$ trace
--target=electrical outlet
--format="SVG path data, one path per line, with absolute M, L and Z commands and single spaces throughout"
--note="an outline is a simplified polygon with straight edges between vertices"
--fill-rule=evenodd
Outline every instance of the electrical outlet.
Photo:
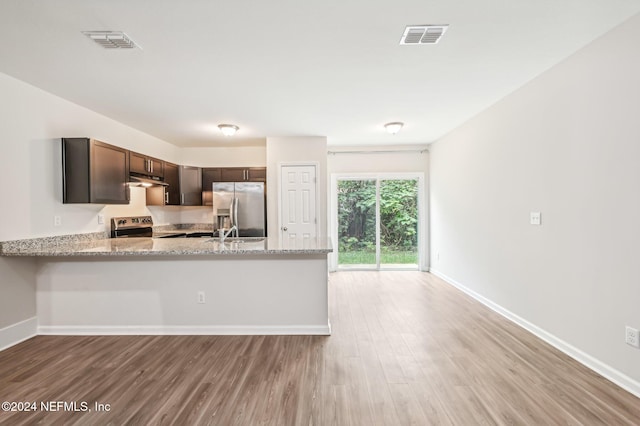
M 54 226 L 56 226 L 57 227 L 62 225 L 62 220 L 61 216 L 56 215 L 55 217 L 54 215 Z
M 197 303 L 200 304 L 204 304 L 206 299 L 205 298 L 205 292 L 203 291 L 198 291 L 197 296 Z
M 638 348 L 640 348 L 640 340 L 639 331 L 629 326 L 626 326 L 625 333 L 625 342 L 629 345 Z
M 99 224 L 104 224 L 104 215 L 100 214 L 99 213 L 97 217 L 98 223 Z
M 530 212 L 530 224 L 533 225 L 541 225 L 541 213 L 539 212 Z

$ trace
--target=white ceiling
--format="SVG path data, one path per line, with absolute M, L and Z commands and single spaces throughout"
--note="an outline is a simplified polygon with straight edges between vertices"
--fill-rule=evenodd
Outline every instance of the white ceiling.
M 328 136 L 329 145 L 422 144 L 434 141 L 599 36 L 640 11 L 639 0 L 277 0 L 1 0 L 0 9 L 0 71 L 181 147 L 260 144 L 269 136 Z M 438 45 L 400 46 L 398 42 L 407 24 L 450 24 L 449 28 Z M 80 33 L 87 30 L 124 30 L 143 50 L 105 50 Z M 240 131 L 232 138 L 224 138 L 215 127 L 220 123 L 238 124 Z M 396 136 L 386 134 L 382 126 L 389 121 L 403 121 L 406 127 Z

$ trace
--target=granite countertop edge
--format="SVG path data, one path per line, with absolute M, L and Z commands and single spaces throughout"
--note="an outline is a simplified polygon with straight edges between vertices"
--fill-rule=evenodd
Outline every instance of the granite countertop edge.
M 216 240 L 195 238 L 191 239 L 168 239 L 146 238 L 111 239 L 104 231 L 95 233 L 67 235 L 0 242 L 0 256 L 25 257 L 139 257 L 166 256 L 235 256 L 316 255 L 327 254 L 333 251 L 329 239 L 323 239 L 297 244 L 282 244 L 278 241 L 267 238 L 263 241 L 249 241 L 245 243 L 228 243 L 237 247 L 221 246 Z

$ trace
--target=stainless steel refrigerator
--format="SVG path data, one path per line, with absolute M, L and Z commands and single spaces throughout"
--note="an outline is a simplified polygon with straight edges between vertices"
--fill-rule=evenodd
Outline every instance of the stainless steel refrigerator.
M 228 229 L 235 225 L 238 230 L 238 237 L 266 237 L 266 231 L 264 183 L 260 182 L 213 182 L 212 187 L 212 195 L 214 226 L 217 230 L 223 228 Z

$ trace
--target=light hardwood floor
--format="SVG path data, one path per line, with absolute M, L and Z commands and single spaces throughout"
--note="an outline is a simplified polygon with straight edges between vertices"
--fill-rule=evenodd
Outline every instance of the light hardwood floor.
M 540 425 L 576 424 L 587 425 L 640 425 L 640 400 L 619 388 L 430 274 L 415 272 L 339 272 L 330 276 L 331 337 L 309 336 L 139 336 L 83 337 L 39 336 L 0 353 L 0 401 L 60 401 L 110 404 L 110 412 L 0 412 L 0 424 L 114 424 L 314 425 L 503 424 Z

